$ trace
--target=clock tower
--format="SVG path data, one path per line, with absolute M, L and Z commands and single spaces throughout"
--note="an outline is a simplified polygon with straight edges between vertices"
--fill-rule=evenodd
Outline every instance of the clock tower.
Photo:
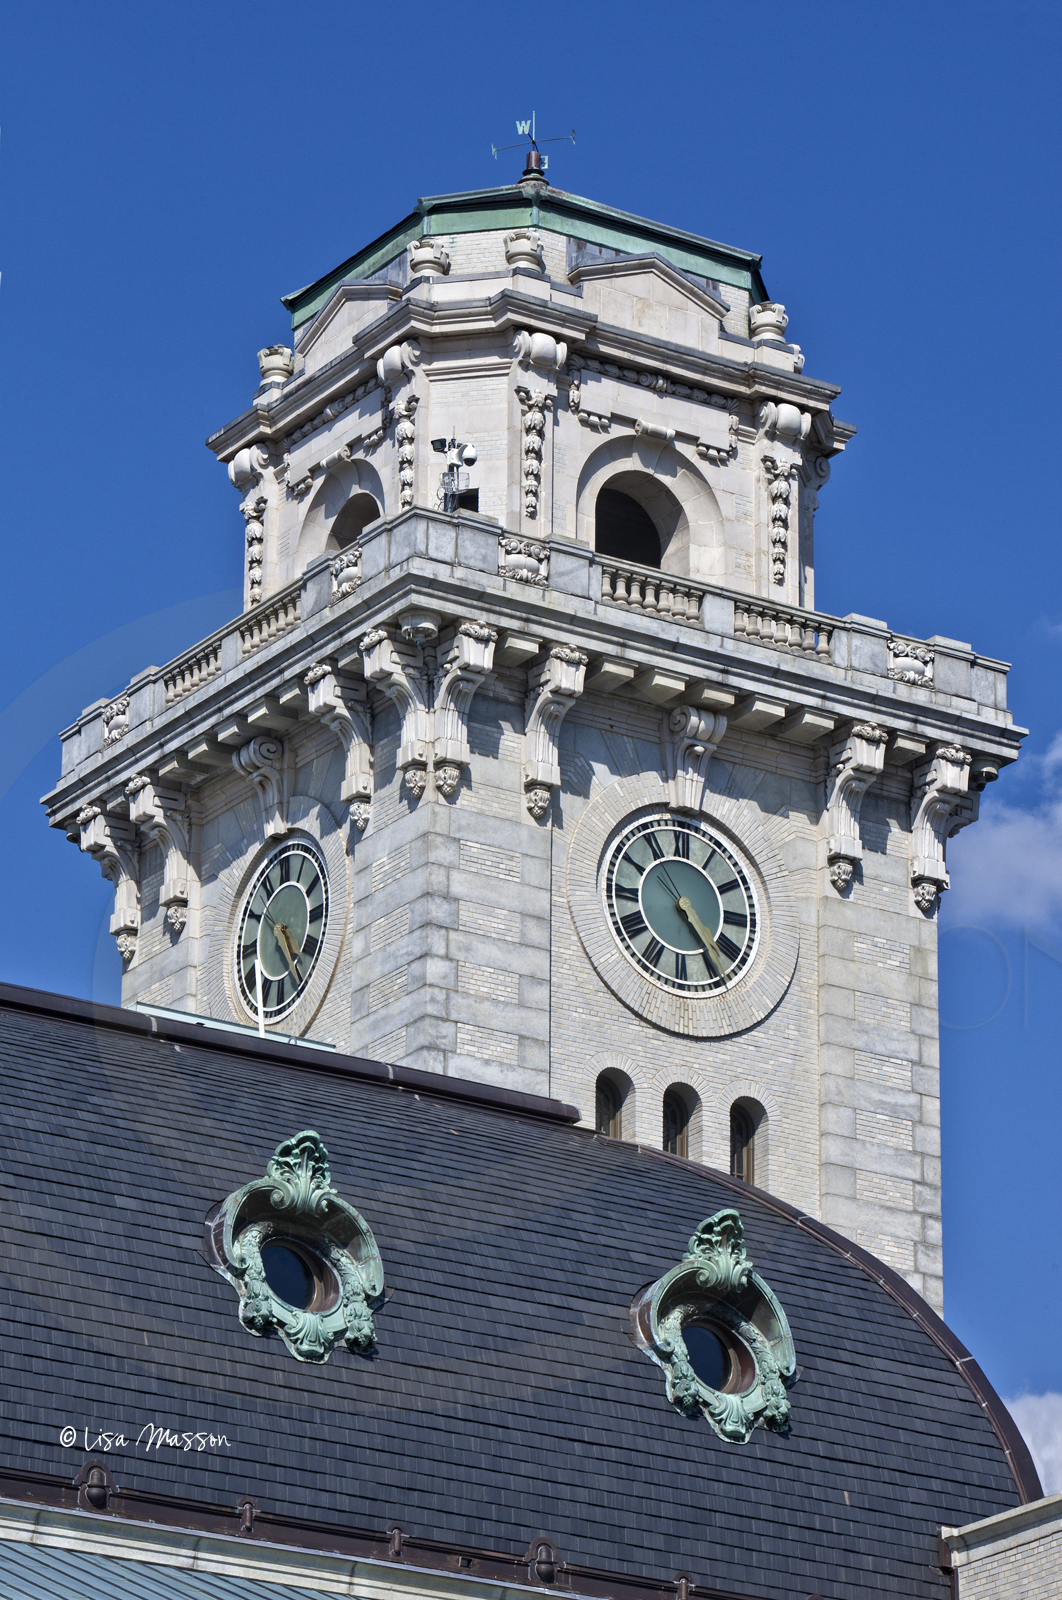
M 753 254 L 556 191 L 531 164 L 516 186 L 423 199 L 395 228 L 286 301 L 294 345 L 263 349 L 252 406 L 208 440 L 239 495 L 246 555 L 243 614 L 171 663 L 141 672 L 117 699 L 92 704 L 63 735 L 62 779 L 46 801 L 49 816 L 113 881 L 125 1004 L 174 1010 L 575 1103 L 605 1136 L 665 1147 L 768 1188 L 876 1253 L 939 1307 L 941 1283 L 935 909 L 948 885 L 946 839 L 976 819 L 979 791 L 1016 757 L 1021 736 L 1006 709 L 1006 666 L 951 638 L 912 639 L 876 619 L 815 609 L 813 531 L 820 493 L 855 432 L 833 414 L 838 389 L 811 375 Z

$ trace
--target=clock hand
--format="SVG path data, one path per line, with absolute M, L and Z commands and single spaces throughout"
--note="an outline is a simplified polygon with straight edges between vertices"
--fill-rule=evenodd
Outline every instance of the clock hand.
M 676 907 L 683 915 L 710 955 L 720 977 L 725 984 L 726 980 L 722 955 L 716 942 L 702 922 L 694 909 L 691 901 L 686 897 L 681 897 L 676 900 Z
M 296 982 L 301 981 L 297 966 L 297 961 L 300 951 L 296 951 L 290 938 L 286 925 L 282 923 L 273 923 L 275 931 L 280 937 L 284 956 Z

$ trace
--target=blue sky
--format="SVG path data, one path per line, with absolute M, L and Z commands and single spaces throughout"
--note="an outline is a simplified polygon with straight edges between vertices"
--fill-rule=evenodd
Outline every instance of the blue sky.
M 246 405 L 257 380 L 255 350 L 289 336 L 278 296 L 314 279 L 407 212 L 416 196 L 512 181 L 519 152 L 490 159 L 534 108 L 542 134 L 577 128 L 577 144 L 550 146 L 553 182 L 604 202 L 761 252 L 768 292 L 786 304 L 810 374 L 844 386 L 834 411 L 860 428 L 824 492 L 817 527 L 817 602 L 826 612 L 871 614 L 915 636 L 949 635 L 1012 663 L 1011 707 L 1031 732 L 1022 761 L 984 794 L 981 822 L 950 846 L 954 886 L 941 915 L 947 1317 L 1006 1396 L 1054 1394 L 1024 1426 L 1044 1429 L 1043 1458 L 1062 1432 L 1062 1249 L 1060 1245 L 1062 1086 L 1062 705 L 1062 558 L 1057 503 L 1059 11 L 1054 5 L 840 5 L 597 4 L 340 6 L 51 4 L 5 11 L 0 172 L 3 509 L 8 594 L 0 734 L 0 809 L 8 852 L 0 966 L 4 980 L 116 1000 L 118 961 L 105 929 L 110 893 L 94 867 L 45 826 L 37 801 L 58 772 L 57 729 L 149 662 L 161 663 L 237 610 L 243 542 L 236 495 L 201 441 Z

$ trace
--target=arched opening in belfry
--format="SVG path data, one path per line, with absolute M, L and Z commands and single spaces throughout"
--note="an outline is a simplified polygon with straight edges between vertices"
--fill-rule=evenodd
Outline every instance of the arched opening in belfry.
M 380 509 L 374 497 L 366 492 L 358 492 L 345 502 L 336 517 L 330 530 L 327 549 L 343 551 L 357 541 L 365 527 L 380 516 Z
M 643 505 L 631 495 L 619 489 L 606 486 L 598 492 L 595 510 L 595 549 L 599 554 L 626 562 L 657 568 L 661 566 L 661 540 L 655 523 Z

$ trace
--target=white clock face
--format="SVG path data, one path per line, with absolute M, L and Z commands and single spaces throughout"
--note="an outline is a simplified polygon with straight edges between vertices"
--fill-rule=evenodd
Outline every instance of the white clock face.
M 294 840 L 274 852 L 261 867 L 247 894 L 236 931 L 235 971 L 238 993 L 250 1014 L 272 1023 L 288 1013 L 306 989 L 320 956 L 328 919 L 329 894 L 325 866 L 319 854 L 307 843 Z
M 747 873 L 720 838 L 696 819 L 659 814 L 634 824 L 619 837 L 609 855 L 603 882 L 605 906 L 614 935 L 626 957 L 662 988 L 689 995 L 710 994 L 729 989 L 749 966 L 757 943 L 757 906 Z

